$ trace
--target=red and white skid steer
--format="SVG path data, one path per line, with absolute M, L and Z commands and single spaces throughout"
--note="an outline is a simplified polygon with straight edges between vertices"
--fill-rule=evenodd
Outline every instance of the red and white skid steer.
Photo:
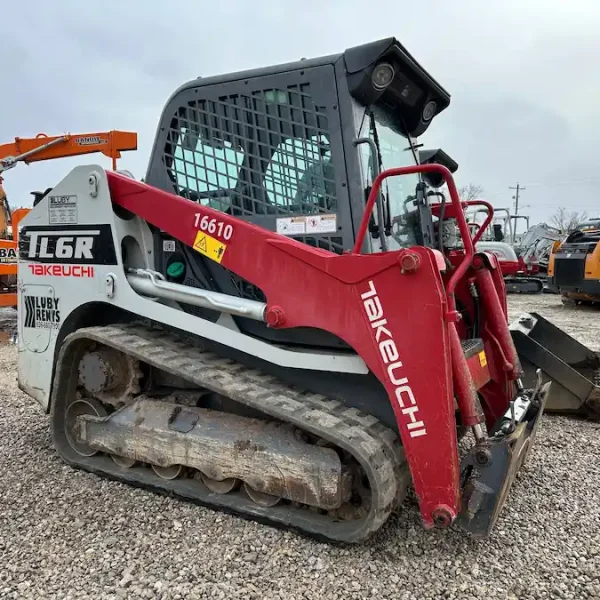
M 75 167 L 23 220 L 19 241 L 19 386 L 50 412 L 53 443 L 62 460 L 77 468 L 332 541 L 360 542 L 380 528 L 414 485 L 424 528 L 459 526 L 479 537 L 489 534 L 536 433 L 552 384 L 539 375 L 524 379 L 508 322 L 504 283 L 495 256 L 476 252 L 450 170 L 440 164 L 419 164 L 415 139 L 449 103 L 449 94 L 423 70 L 394 38 L 349 49 L 338 55 L 193 81 L 174 92 L 163 112 L 144 184 L 125 172 L 111 172 L 94 165 Z M 446 181 L 450 196 L 433 205 L 427 191 L 434 179 Z M 458 441 L 469 428 L 475 433 L 473 447 L 460 459 Z M 54 196 L 69 198 L 69 212 L 49 200 Z M 455 236 L 441 235 L 447 222 L 455 228 Z

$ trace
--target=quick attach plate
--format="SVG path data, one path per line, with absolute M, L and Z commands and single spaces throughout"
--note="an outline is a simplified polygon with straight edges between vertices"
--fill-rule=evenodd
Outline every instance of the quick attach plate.
M 462 509 L 456 521 L 461 528 L 479 538 L 488 536 L 496 522 L 518 471 L 524 463 L 536 434 L 545 406 L 551 383 L 549 382 L 532 392 L 531 401 L 528 408 L 520 414 L 515 410 L 515 427 L 511 433 L 502 434 L 502 427 L 510 422 L 511 410 L 498 420 L 485 441 L 475 445 L 461 461 Z

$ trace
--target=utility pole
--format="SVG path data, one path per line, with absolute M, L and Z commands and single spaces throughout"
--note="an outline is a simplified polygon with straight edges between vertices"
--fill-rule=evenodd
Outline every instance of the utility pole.
M 516 190 L 515 196 L 513 196 L 513 199 L 515 199 L 515 215 L 518 215 L 519 205 L 519 197 L 520 191 L 522 191 L 526 189 L 525 187 L 521 187 L 518 182 L 516 186 L 517 187 L 509 187 L 509 189 L 514 190 Z

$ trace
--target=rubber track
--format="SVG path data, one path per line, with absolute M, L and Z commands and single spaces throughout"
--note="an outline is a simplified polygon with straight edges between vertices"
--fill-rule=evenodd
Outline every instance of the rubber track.
M 505 277 L 504 280 L 507 293 L 532 294 L 539 294 L 543 293 L 544 288 L 542 280 L 534 277 Z M 525 291 L 509 290 L 509 286 L 514 285 L 533 283 L 539 284 L 539 290 L 535 291 Z
M 396 433 L 381 424 L 376 418 L 321 395 L 293 388 L 274 377 L 186 342 L 172 333 L 138 324 L 83 328 L 66 337 L 59 354 L 52 396 L 51 420 L 54 445 L 62 459 L 72 466 L 127 483 L 160 492 L 172 493 L 208 506 L 277 526 L 291 527 L 313 537 L 330 541 L 351 542 L 363 541 L 382 526 L 392 512 L 403 500 L 410 483 L 410 473 Z M 258 410 L 276 419 L 291 423 L 337 445 L 351 454 L 363 468 L 369 480 L 371 492 L 371 507 L 365 518 L 358 520 L 337 520 L 313 510 L 284 505 L 267 508 L 257 506 L 241 491 L 223 495 L 210 492 L 203 484 L 194 479 L 162 480 L 148 467 L 119 468 L 106 454 L 86 458 L 75 453 L 65 439 L 63 421 L 64 409 L 74 397 L 77 383 L 77 369 L 72 368 L 89 339 L 114 348 L 141 361 Z

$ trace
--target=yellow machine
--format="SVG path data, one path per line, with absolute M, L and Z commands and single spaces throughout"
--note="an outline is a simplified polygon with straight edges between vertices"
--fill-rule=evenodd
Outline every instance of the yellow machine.
M 600 301 L 600 221 L 594 220 L 583 224 L 575 231 L 571 233 L 563 243 L 555 242 L 550 258 L 548 272 L 550 284 L 561 294 L 563 303 L 570 305 L 585 304 L 593 304 Z

